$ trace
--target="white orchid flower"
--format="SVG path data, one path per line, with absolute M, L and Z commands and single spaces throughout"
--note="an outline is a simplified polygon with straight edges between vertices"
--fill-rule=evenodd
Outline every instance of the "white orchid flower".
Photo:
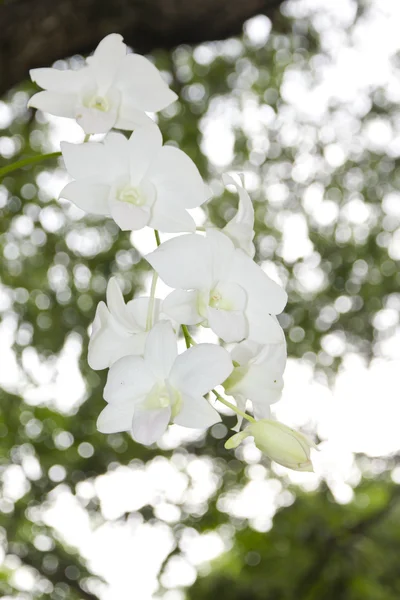
M 209 230 L 206 237 L 198 235 L 186 235 L 169 240 L 145 257 L 166 284 L 176 289 L 163 301 L 162 310 L 177 322 L 186 325 L 201 324 L 209 327 L 226 342 L 240 341 L 247 338 L 259 343 L 272 343 L 281 341 L 281 328 L 272 316 L 281 312 L 286 304 L 287 298 L 286 292 L 275 282 L 264 273 L 262 269 L 241 250 L 235 248 L 233 242 L 224 234 L 215 230 Z
M 238 183 L 233 177 L 228 174 L 223 174 L 222 178 L 225 185 L 231 185 L 235 186 L 239 199 L 238 210 L 236 214 L 221 231 L 231 238 L 235 246 L 242 249 L 253 259 L 256 250 L 253 243 L 254 233 L 254 210 L 251 198 L 243 186 Z
M 31 79 L 44 89 L 33 96 L 27 105 L 57 116 L 75 119 L 87 134 L 106 133 L 114 127 L 119 129 L 130 130 L 151 121 L 144 111 L 157 112 L 165 108 L 177 99 L 177 95 L 169 89 L 155 66 L 143 56 L 131 53 L 127 54 L 127 48 L 120 34 L 110 34 L 99 43 L 92 57 L 88 58 L 84 67 L 78 70 L 61 70 L 53 68 L 37 68 L 30 71 Z
M 234 397 L 239 409 L 245 412 L 247 401 L 251 401 L 253 412 L 256 419 L 269 419 L 271 414 L 270 406 L 280 399 L 283 387 L 283 375 L 286 365 L 287 353 L 284 333 L 281 329 L 281 341 L 278 343 L 261 345 L 250 340 L 246 340 L 236 345 L 230 353 L 235 366 L 231 375 L 224 383 L 225 392 Z M 239 415 L 236 429 L 239 431 L 243 419 Z
M 207 428 L 220 421 L 220 415 L 203 396 L 227 378 L 233 369 L 229 353 L 221 347 L 213 344 L 200 344 L 191 348 L 178 356 L 176 337 L 171 324 L 166 321 L 160 321 L 152 329 L 148 335 L 145 347 L 144 357 L 127 356 L 119 360 L 111 366 L 103 396 L 108 404 L 99 417 L 97 424 L 99 431 L 103 433 L 113 433 L 131 430 L 134 440 L 144 444 L 151 444 L 161 437 L 170 422 L 190 428 Z
M 107 288 L 107 304 L 100 302 L 97 308 L 88 349 L 88 363 L 92 369 L 97 370 L 108 368 L 119 359 L 127 355 L 143 355 L 145 344 L 148 333 L 146 329 L 149 308 L 150 298 L 142 297 L 132 300 L 125 304 L 122 292 L 114 276 L 109 282 Z M 153 299 L 153 313 L 151 317 L 152 323 L 160 320 L 160 299 Z
M 162 135 L 156 124 L 137 129 L 128 140 L 123 134 L 113 132 L 107 135 L 103 143 L 74 144 L 65 142 L 61 143 L 62 152 L 67 171 L 75 180 L 65 186 L 60 196 L 69 200 L 85 211 L 93 214 L 110 215 L 122 230 L 139 230 L 146 226 L 168 233 L 195 231 L 195 222 L 186 210 L 199 206 L 207 200 L 206 188 L 198 170 L 192 161 L 183 151 L 171 146 L 162 146 Z
M 288 468 L 299 471 L 313 471 L 313 466 L 310 457 L 310 452 L 312 448 L 316 448 L 315 444 L 306 436 L 277 421 L 264 419 L 249 424 L 244 431 L 236 434 L 226 441 L 225 446 L 228 449 L 236 448 L 246 437 L 253 436 L 255 445 L 266 455 L 272 460 Z

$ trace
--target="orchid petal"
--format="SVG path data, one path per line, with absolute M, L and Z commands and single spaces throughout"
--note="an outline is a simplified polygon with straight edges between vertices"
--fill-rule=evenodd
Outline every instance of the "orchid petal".
M 231 352 L 232 360 L 243 366 L 247 365 L 261 350 L 263 346 L 251 340 L 245 340 L 235 345 Z
M 148 297 L 140 297 L 127 302 L 127 308 L 132 318 L 137 325 L 138 329 L 144 331 L 146 330 L 150 298 Z M 154 298 L 153 301 L 153 306 L 152 323 L 158 322 L 160 313 L 161 301 L 160 299 Z
M 177 95 L 169 89 L 168 85 L 163 80 L 159 71 L 149 60 L 142 56 L 137 54 L 132 53 L 126 55 L 123 59 L 120 65 L 115 82 L 115 84 L 122 94 L 130 97 L 136 108 L 143 111 L 157 112 L 165 108 L 177 99 Z
M 150 126 L 140 127 L 133 132 L 128 143 L 130 167 L 130 182 L 132 186 L 136 186 L 140 184 L 162 147 L 162 136 L 160 130 L 156 124 L 152 123 Z
M 281 327 L 274 315 L 270 315 L 263 311 L 261 306 L 259 306 L 257 311 L 255 306 L 249 302 L 246 312 L 248 319 L 248 337 L 253 340 L 261 344 L 267 343 L 276 344 L 280 343 L 282 331 Z
M 108 308 L 115 319 L 125 328 L 130 332 L 140 331 L 125 303 L 124 298 L 116 277 L 112 277 L 108 282 L 106 295 Z
M 102 143 L 106 150 L 107 170 L 113 178 L 113 181 L 123 176 L 127 176 L 129 172 L 129 141 L 123 134 L 112 131 L 106 135 Z
M 282 339 L 280 343 L 274 343 L 263 345 L 255 357 L 253 362 L 257 365 L 268 364 L 269 368 L 278 372 L 283 373 L 286 365 L 287 357 L 287 349 L 283 331 L 281 328 Z
M 236 250 L 231 271 L 230 280 L 239 283 L 248 292 L 250 312 L 278 314 L 284 309 L 287 301 L 287 295 L 283 288 L 269 277 L 264 271 L 241 250 Z
M 88 353 L 88 363 L 91 368 L 95 370 L 101 370 L 109 367 L 122 358 L 131 355 L 142 355 L 144 351 L 147 334 L 146 332 L 123 336 L 117 333 L 110 325 L 92 337 L 89 342 Z
M 187 394 L 182 394 L 182 405 L 181 409 L 174 419 L 174 423 L 185 427 L 199 429 L 204 429 L 210 427 L 216 423 L 221 422 L 221 418 L 219 414 L 203 396 L 195 396 Z
M 189 290 L 190 289 L 206 289 L 210 287 L 212 282 L 210 268 L 212 263 L 209 250 L 209 247 L 205 238 L 199 235 L 193 234 L 178 237 L 163 243 L 153 252 L 145 257 L 164 282 L 171 287 Z
M 82 105 L 75 111 L 75 116 L 77 123 L 81 126 L 85 133 L 91 135 L 105 133 L 109 132 L 115 125 L 118 118 L 118 106 L 119 100 L 114 99 L 111 104 L 112 104 L 110 109 L 106 111 L 99 110 L 94 107 L 89 107 Z
M 159 321 L 152 329 L 149 333 L 147 339 L 144 356 L 147 365 L 158 379 L 163 380 L 168 378 L 173 364 L 177 355 L 177 343 L 176 336 L 173 330 L 171 323 L 167 321 Z
M 131 98 L 129 97 L 122 96 L 117 119 L 114 128 L 131 131 L 137 128 L 151 125 L 155 122 L 144 112 L 136 108 Z
M 126 56 L 126 46 L 123 42 L 123 37 L 118 34 L 110 34 L 101 40 L 96 49 L 90 62 L 90 67 L 94 72 L 99 95 L 105 95 L 112 83 L 123 60 Z
M 231 310 L 244 311 L 247 303 L 247 295 L 243 287 L 235 283 L 225 281 L 221 281 L 217 285 L 210 293 L 210 305 L 216 308 L 227 310 Z
M 207 199 L 206 189 L 201 176 L 194 162 L 182 151 L 171 146 L 164 146 L 154 161 L 150 168 L 148 175 L 157 188 L 157 199 L 166 206 L 174 204 L 184 208 L 194 208 L 203 204 Z
M 143 354 L 146 337 L 145 333 L 130 334 L 122 328 L 111 314 L 104 302 L 100 302 L 97 308 L 91 336 L 89 341 L 88 354 L 88 362 L 90 367 L 95 370 L 100 370 L 110 366 L 119 359 L 128 355 L 132 355 Z
M 135 356 L 126 356 L 120 359 L 112 365 L 109 371 L 106 385 L 104 389 L 104 399 L 109 403 L 113 403 L 122 402 L 129 399 L 135 401 L 149 392 L 156 382 L 154 376 L 146 364 L 143 358 Z
M 32 81 L 36 83 L 40 87 L 46 90 L 60 94 L 77 94 L 84 85 L 90 84 L 90 73 L 89 68 L 85 67 L 77 70 L 72 70 L 70 69 L 64 70 L 53 68 L 36 68 L 29 71 L 30 76 Z
M 132 435 L 135 441 L 145 445 L 149 445 L 157 441 L 164 433 L 168 426 L 171 415 L 171 409 L 170 407 L 158 409 L 148 409 L 139 405 L 135 410 L 133 417 L 132 430 Z
M 227 393 L 235 396 L 238 394 L 260 405 L 275 403 L 280 398 L 283 387 L 282 373 L 272 371 L 268 369 L 268 364 L 262 365 L 250 365 L 247 372 L 239 382 L 231 388 L 227 389 Z
M 206 343 L 192 347 L 177 357 L 171 371 L 169 380 L 173 388 L 195 397 L 204 395 L 217 385 L 221 384 L 230 374 L 233 368 L 229 353 L 222 347 L 212 344 Z
M 126 401 L 107 405 L 100 414 L 97 420 L 97 428 L 100 433 L 108 434 L 127 431 L 131 430 L 134 411 L 134 403 L 129 400 Z
M 212 272 L 212 278 L 215 283 L 221 280 L 226 280 L 229 275 L 233 258 L 235 251 L 234 245 L 228 236 L 217 230 L 207 229 L 207 235 L 206 239 L 212 258 L 212 264 L 211 268 Z
M 140 230 L 148 224 L 150 217 L 150 207 L 146 206 L 139 206 L 126 202 L 113 199 L 109 201 L 109 210 L 113 219 L 121 229 L 122 231 L 135 230 Z
M 171 317 L 175 321 L 180 324 L 191 325 L 197 324 L 204 320 L 198 311 L 198 291 L 193 291 L 173 290 L 165 299 L 162 304 L 162 311 Z
M 254 235 L 254 208 L 250 197 L 245 189 L 226 173 L 222 176 L 225 185 L 231 184 L 235 186 L 239 197 L 238 211 L 231 221 L 224 227 L 223 232 L 231 238 L 237 248 L 241 248 L 253 259 L 255 252 L 254 244 L 252 242 Z
M 82 210 L 88 213 L 100 215 L 109 215 L 108 199 L 109 191 L 109 186 L 102 184 L 89 183 L 81 181 L 72 181 L 64 187 L 60 193 L 60 197 L 70 201 Z
M 65 94 L 57 92 L 47 91 L 42 91 L 33 95 L 28 102 L 28 107 L 38 109 L 56 116 L 71 118 L 75 118 L 75 111 L 77 104 L 77 97 L 74 93 Z
M 109 171 L 109 154 L 103 143 L 89 143 L 75 144 L 67 142 L 60 143 L 64 164 L 70 176 L 77 180 L 87 180 L 93 178 L 96 183 L 109 183 L 111 179 Z
M 269 419 L 271 418 L 271 410 L 270 405 L 276 402 L 280 399 L 281 394 L 279 393 L 276 398 L 272 400 L 268 403 L 264 402 L 262 403 L 258 403 L 252 400 L 253 409 L 253 413 L 256 420 Z
M 210 307 L 208 307 L 207 312 L 208 320 L 210 328 L 222 339 L 227 343 L 240 341 L 247 336 L 248 328 L 246 318 L 243 311 L 231 310 L 222 310 Z
M 157 199 L 152 208 L 152 214 L 149 222 L 149 226 L 160 231 L 167 233 L 195 232 L 196 228 L 195 222 L 193 219 L 185 209 L 171 202 L 169 205 L 159 201 L 159 197 L 157 194 Z

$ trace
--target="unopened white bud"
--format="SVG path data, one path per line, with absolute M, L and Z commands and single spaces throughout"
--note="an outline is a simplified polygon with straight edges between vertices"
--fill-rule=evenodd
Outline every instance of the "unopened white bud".
M 254 442 L 261 452 L 266 455 L 272 460 L 288 468 L 299 471 L 313 471 L 313 467 L 310 459 L 310 453 L 311 449 L 316 447 L 314 443 L 306 436 L 277 421 L 264 419 L 250 424 L 245 430 L 233 436 L 226 442 L 225 447 L 229 449 L 237 447 L 244 438 L 250 436 L 254 436 Z

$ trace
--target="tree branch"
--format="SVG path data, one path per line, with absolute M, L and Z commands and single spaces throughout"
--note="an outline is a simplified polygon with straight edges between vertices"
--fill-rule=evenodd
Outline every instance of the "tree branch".
M 127 44 L 133 47 L 137 52 L 146 53 L 158 48 L 168 49 L 183 43 L 195 44 L 200 42 L 221 39 L 240 33 L 244 20 L 261 13 L 272 17 L 283 0 L 111 0 L 107 2 L 96 0 L 35 0 L 10 0 L 0 5 L 1 34 L 0 39 L 0 96 L 13 86 L 26 79 L 30 68 L 51 65 L 54 61 L 77 54 L 89 54 L 105 35 L 114 32 L 122 33 Z

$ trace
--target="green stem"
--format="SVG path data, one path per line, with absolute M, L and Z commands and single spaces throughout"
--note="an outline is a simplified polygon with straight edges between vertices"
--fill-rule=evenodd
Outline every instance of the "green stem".
M 152 328 L 153 322 L 153 315 L 155 298 L 155 294 L 158 277 L 157 273 L 154 271 L 152 279 L 150 294 L 150 298 L 149 303 L 147 316 L 146 323 L 146 330 L 148 331 Z
M 212 391 L 218 400 L 237 414 L 241 416 L 245 419 L 253 423 L 257 421 L 252 417 L 246 413 L 242 411 L 237 407 L 233 404 L 224 398 L 214 389 Z
M 197 343 L 192 337 L 190 334 L 186 325 L 181 325 L 181 327 L 185 340 L 187 349 L 188 347 L 189 349 L 191 345 L 193 346 L 197 345 Z
M 51 153 L 32 156 L 15 162 L 0 169 L 0 180 L 7 174 L 24 167 L 27 166 L 44 161 L 48 159 L 55 158 L 61 156 L 61 152 L 55 152 Z
M 0 180 L 7 174 L 24 167 L 27 166 L 44 161 L 48 159 L 55 158 L 61 156 L 62 152 L 52 152 L 54 153 L 42 154 L 33 156 L 22 159 L 4 167 L 0 169 Z M 84 143 L 88 142 L 92 134 L 86 134 L 84 138 Z
M 155 297 L 155 294 L 158 277 L 157 273 L 154 271 L 153 273 L 150 293 L 150 297 L 147 316 L 146 323 L 146 330 L 148 331 L 152 328 Z M 161 242 L 160 241 L 159 232 L 156 230 L 154 230 L 157 246 L 159 246 Z

